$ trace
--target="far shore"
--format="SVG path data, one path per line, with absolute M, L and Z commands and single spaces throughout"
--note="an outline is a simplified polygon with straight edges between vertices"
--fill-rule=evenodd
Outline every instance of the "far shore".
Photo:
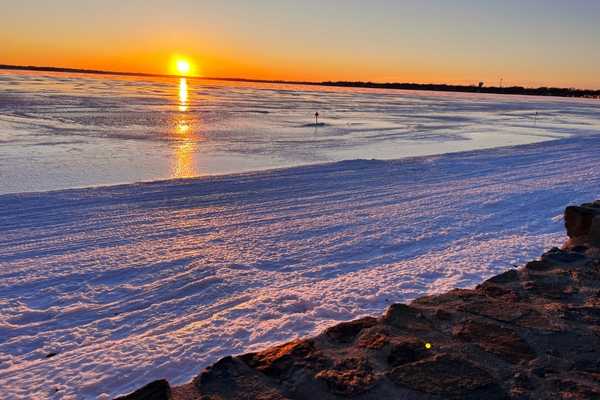
M 299 85 L 364 88 L 408 90 L 438 91 L 445 92 L 479 93 L 517 95 L 544 96 L 586 98 L 600 99 L 600 90 L 552 87 L 529 88 L 520 86 L 497 87 L 487 86 L 483 83 L 476 85 L 461 85 L 426 83 L 373 82 L 351 81 L 325 81 L 321 82 L 253 79 L 234 77 L 210 77 L 190 76 L 186 78 L 212 80 L 242 82 L 269 83 Z M 34 71 L 91 74 L 146 77 L 175 78 L 182 78 L 187 76 L 133 72 L 128 72 L 70 68 L 43 66 L 25 66 L 0 64 L 0 70 Z

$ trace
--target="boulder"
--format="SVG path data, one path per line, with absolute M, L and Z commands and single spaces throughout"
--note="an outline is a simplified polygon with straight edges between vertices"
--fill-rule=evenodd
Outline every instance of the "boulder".
M 116 400 L 172 400 L 171 389 L 169 383 L 165 379 L 154 381 L 141 388 L 130 394 L 117 398 Z
M 580 206 L 570 206 L 566 208 L 564 216 L 566 229 L 569 240 L 567 247 L 573 247 L 581 245 L 586 245 L 597 248 L 600 247 L 600 200 L 593 203 L 587 203 Z

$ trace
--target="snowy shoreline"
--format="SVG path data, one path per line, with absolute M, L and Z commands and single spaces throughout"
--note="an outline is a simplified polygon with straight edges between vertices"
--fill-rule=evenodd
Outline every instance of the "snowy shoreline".
M 407 301 L 427 293 L 439 293 L 455 287 L 471 287 L 485 278 L 530 259 L 563 240 L 561 214 L 566 205 L 600 197 L 600 137 L 592 135 L 526 145 L 389 161 L 359 160 L 223 176 L 0 196 L 0 308 L 0 378 L 5 398 L 109 398 L 133 390 L 154 379 L 165 378 L 179 385 L 224 355 L 255 350 L 298 337 L 313 334 L 334 323 L 369 314 L 380 314 L 390 303 Z

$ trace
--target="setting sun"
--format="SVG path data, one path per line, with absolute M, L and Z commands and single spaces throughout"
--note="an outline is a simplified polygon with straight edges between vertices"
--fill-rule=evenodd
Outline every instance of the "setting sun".
M 171 57 L 169 65 L 169 72 L 174 75 L 185 77 L 189 77 L 198 75 L 198 68 L 191 58 L 180 54 L 176 54 Z
M 191 68 L 189 61 L 188 61 L 184 59 L 178 59 L 176 63 L 176 67 L 178 72 L 182 75 L 186 75 L 190 72 Z

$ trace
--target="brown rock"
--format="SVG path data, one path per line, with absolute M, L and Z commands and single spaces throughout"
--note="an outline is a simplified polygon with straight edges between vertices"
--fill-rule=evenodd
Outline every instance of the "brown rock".
M 519 275 L 516 269 L 510 269 L 485 281 L 484 284 L 486 283 L 497 284 L 505 284 L 514 282 L 518 281 L 519 277 Z
M 389 341 L 390 333 L 387 329 L 378 327 L 378 328 L 366 330 L 362 332 L 357 342 L 357 347 L 362 348 L 376 350 L 380 349 L 387 345 Z
M 596 399 L 600 398 L 597 389 L 595 387 L 582 382 L 576 379 L 562 378 L 552 379 L 551 384 L 555 387 L 560 399 L 585 400 Z
M 377 323 L 377 319 L 370 317 L 365 318 L 353 321 L 341 323 L 325 330 L 325 334 L 332 340 L 339 343 L 349 343 L 353 341 L 362 330 L 373 326 Z
M 226 357 L 204 371 L 201 375 L 194 380 L 194 385 L 198 393 L 198 398 L 209 400 L 219 400 L 223 399 L 236 400 L 249 400 L 253 399 L 272 400 L 283 400 L 290 399 L 283 393 L 284 390 L 275 386 L 272 382 L 263 375 L 252 369 L 238 358 L 230 357 Z
M 600 209 L 589 205 L 575 206 L 570 206 L 566 208 L 564 216 L 567 235 L 572 238 L 575 237 L 587 236 L 589 233 L 592 225 L 592 221 L 595 216 L 600 214 Z
M 445 398 L 468 399 L 503 399 L 507 396 L 491 375 L 483 369 L 464 359 L 445 354 L 441 354 L 429 359 L 395 368 L 389 374 L 389 378 L 395 383 L 423 393 L 439 395 Z
M 583 254 L 578 252 L 572 251 L 567 251 L 556 248 L 554 248 L 542 255 L 542 263 L 543 263 L 550 267 L 555 266 L 581 266 L 587 264 L 590 260 Z M 536 268 L 528 268 L 534 270 Z
M 417 338 L 407 338 L 392 343 L 391 346 L 390 352 L 387 358 L 387 363 L 392 367 L 396 367 L 421 360 L 431 355 L 429 351 L 425 347 L 425 343 Z
M 283 379 L 297 369 L 305 368 L 317 371 L 330 366 L 330 361 L 320 352 L 316 349 L 314 341 L 310 340 L 301 341 L 297 340 L 259 353 L 251 353 L 238 357 L 249 366 L 271 378 L 278 379 Z
M 139 389 L 132 393 L 125 396 L 120 397 L 114 400 L 171 400 L 171 389 L 169 383 L 165 380 L 156 380 Z
M 416 331 L 431 330 L 431 324 L 418 309 L 404 304 L 395 304 L 390 306 L 383 318 L 383 323 L 392 327 L 407 330 Z
M 462 324 L 455 327 L 454 334 L 457 338 L 467 342 L 475 343 L 485 351 L 493 354 L 505 361 L 510 363 L 515 364 L 535 358 L 535 353 L 531 347 L 512 329 L 499 325 L 476 320 L 469 320 Z
M 600 215 L 597 215 L 593 218 L 592 223 L 590 228 L 589 237 L 589 244 L 594 247 L 600 247 Z
M 377 377 L 373 372 L 373 368 L 365 358 L 351 358 L 345 359 L 338 362 L 330 369 L 323 370 L 316 374 L 317 379 L 325 383 L 329 391 L 334 394 L 346 397 L 354 396 L 367 391 L 376 383 Z
M 486 317 L 492 320 L 500 321 L 509 323 L 518 320 L 531 313 L 531 308 L 528 304 L 518 303 L 514 303 L 512 299 L 508 301 L 500 299 L 492 299 L 482 296 L 482 297 L 467 303 L 463 304 L 457 309 L 464 314 L 467 313 L 473 316 L 481 316 Z

